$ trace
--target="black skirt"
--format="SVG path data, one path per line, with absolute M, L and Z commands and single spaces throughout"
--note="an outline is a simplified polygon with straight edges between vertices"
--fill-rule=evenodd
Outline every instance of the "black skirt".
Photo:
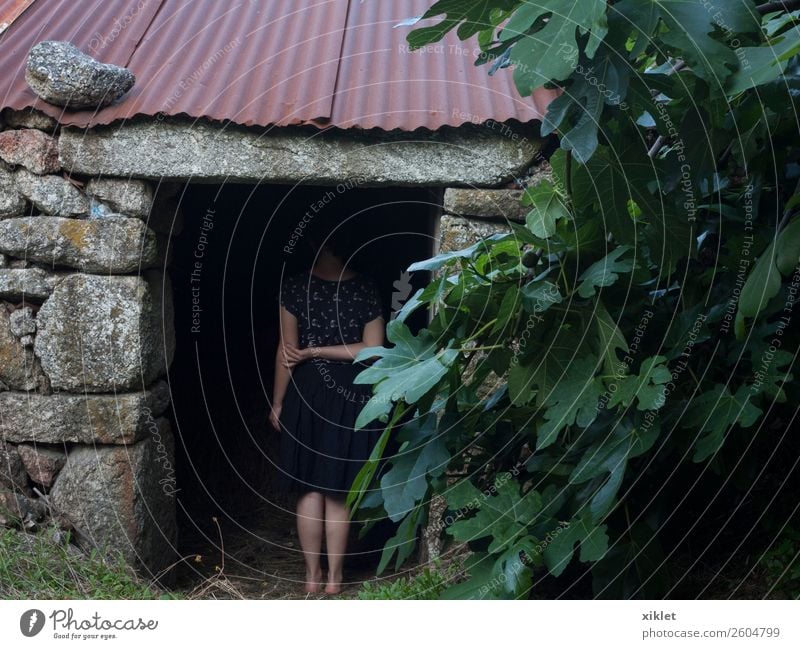
M 370 455 L 385 426 L 376 419 L 366 427 L 357 431 L 353 429 L 358 415 L 372 395 L 372 385 L 352 383 L 355 376 L 368 366 L 358 363 L 311 360 L 297 365 L 293 369 L 280 416 L 281 428 L 278 487 L 285 492 L 298 494 L 313 491 L 344 498 L 347 494 L 356 476 Z

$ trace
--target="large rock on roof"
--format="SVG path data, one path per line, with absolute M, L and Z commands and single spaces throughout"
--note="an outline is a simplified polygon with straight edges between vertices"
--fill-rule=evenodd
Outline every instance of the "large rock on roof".
M 81 51 L 71 43 L 60 41 L 43 41 L 32 48 L 28 57 L 25 76 L 27 82 L 33 91 L 43 100 L 52 104 L 73 109 L 101 107 L 112 103 L 132 88 L 135 82 L 135 76 L 128 69 L 111 64 L 101 63 Z

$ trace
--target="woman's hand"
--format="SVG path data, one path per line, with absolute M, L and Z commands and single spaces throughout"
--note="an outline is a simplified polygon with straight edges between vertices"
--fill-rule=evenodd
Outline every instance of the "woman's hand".
M 283 352 L 281 361 L 283 366 L 289 369 L 306 360 L 310 357 L 311 348 L 301 349 L 288 342 L 283 345 Z
M 280 431 L 280 416 L 282 409 L 282 404 L 273 404 L 269 418 L 270 423 L 276 431 Z

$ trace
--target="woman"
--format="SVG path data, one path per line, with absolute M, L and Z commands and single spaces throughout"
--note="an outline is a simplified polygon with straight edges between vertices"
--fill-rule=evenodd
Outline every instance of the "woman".
M 321 241 L 310 240 L 318 252 L 312 270 L 289 276 L 283 282 L 280 299 L 281 338 L 276 356 L 271 425 L 281 432 L 279 481 L 286 491 L 297 493 L 297 528 L 306 566 L 306 592 L 318 592 L 322 583 L 320 560 L 323 531 L 325 536 L 328 565 L 326 594 L 340 593 L 349 526 L 349 514 L 345 499 L 353 480 L 372 450 L 380 433 L 380 427 L 353 430 L 356 418 L 371 395 L 371 386 L 353 384 L 353 378 L 367 366 L 354 361 L 355 354 L 366 347 L 381 346 L 384 341 L 384 323 L 380 298 L 375 280 L 345 267 L 345 238 L 337 232 Z

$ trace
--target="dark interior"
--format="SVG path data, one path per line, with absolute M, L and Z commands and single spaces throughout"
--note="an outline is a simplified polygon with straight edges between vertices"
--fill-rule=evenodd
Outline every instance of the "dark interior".
M 213 532 L 209 522 L 215 515 L 221 522 L 246 531 L 254 518 L 268 516 L 271 507 L 286 514 L 293 507 L 272 490 L 278 435 L 268 424 L 277 338 L 278 290 L 282 275 L 309 268 L 314 255 L 301 236 L 289 253 L 291 235 L 305 213 L 344 220 L 351 224 L 356 252 L 348 265 L 359 271 L 373 274 L 381 288 L 386 321 L 391 317 L 393 299 L 403 301 L 406 292 L 393 286 L 411 262 L 431 256 L 434 250 L 434 228 L 442 193 L 435 189 L 374 189 L 312 186 L 187 184 L 178 196 L 184 216 L 183 230 L 174 239 L 174 251 L 169 270 L 174 294 L 176 354 L 168 375 L 173 399 L 170 415 L 176 439 L 176 462 L 179 527 L 182 539 Z M 415 273 L 410 276 L 411 294 L 430 280 L 427 273 Z M 427 313 L 419 312 L 407 321 L 414 331 L 426 324 Z

